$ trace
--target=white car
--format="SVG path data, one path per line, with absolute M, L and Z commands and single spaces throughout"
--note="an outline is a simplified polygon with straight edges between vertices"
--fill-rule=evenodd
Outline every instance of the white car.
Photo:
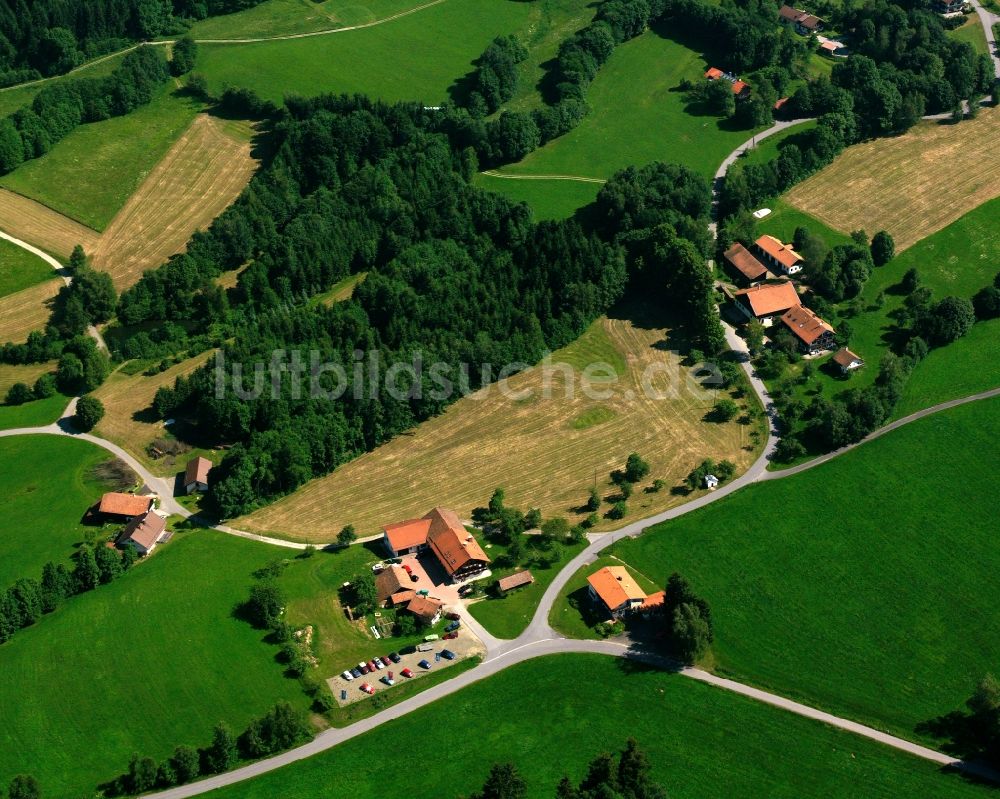
M 379 562 L 372 566 L 372 572 L 376 573 L 380 572 L 385 569 L 385 563 Z
M 382 670 L 386 666 L 383 662 L 379 657 L 375 657 L 373 660 L 378 670 Z
M 342 674 L 341 676 L 347 681 L 353 681 L 354 678 L 350 671 L 345 670 Z

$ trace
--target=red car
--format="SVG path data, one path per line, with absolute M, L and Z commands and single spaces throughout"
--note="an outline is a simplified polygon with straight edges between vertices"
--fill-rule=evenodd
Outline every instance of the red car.
M 447 633 L 442 637 L 446 640 L 452 640 L 458 638 L 458 634 L 457 630 L 452 632 Z
M 368 683 L 363 683 L 360 687 L 362 691 L 370 695 L 374 695 L 375 691 L 374 687 Z
M 374 661 L 373 660 L 368 662 L 369 672 L 373 672 L 377 671 L 377 667 Z
M 405 668 L 401 670 L 400 674 L 405 677 L 410 678 L 413 676 L 413 671 L 409 668 Z
M 402 567 L 408 574 L 412 575 L 412 570 L 410 566 L 404 563 Z

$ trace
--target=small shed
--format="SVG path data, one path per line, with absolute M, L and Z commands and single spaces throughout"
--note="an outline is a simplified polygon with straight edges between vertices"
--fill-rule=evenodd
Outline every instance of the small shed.
M 213 465 L 211 461 L 203 457 L 197 457 L 192 459 L 188 462 L 185 470 L 184 485 L 187 494 L 191 494 L 197 492 L 206 492 L 208 489 L 208 475 Z
M 529 570 L 522 571 L 498 580 L 498 587 L 501 592 L 505 592 L 511 590 L 527 585 L 532 584 L 534 580 L 533 576 Z
M 847 374 L 851 371 L 860 368 L 864 366 L 864 362 L 861 357 L 846 348 L 842 348 L 835 353 L 832 359 L 839 367 L 843 374 Z
M 713 490 L 719 485 L 719 481 L 718 477 L 712 474 L 707 474 L 704 478 L 705 489 Z

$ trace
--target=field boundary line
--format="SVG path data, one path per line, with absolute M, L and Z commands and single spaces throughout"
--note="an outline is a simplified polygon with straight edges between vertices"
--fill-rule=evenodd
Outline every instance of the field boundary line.
M 576 181 L 603 184 L 607 183 L 607 179 L 580 176 L 551 174 L 532 175 L 512 174 L 501 173 L 495 170 L 486 170 L 480 173 L 486 176 L 504 179 L 521 180 L 555 180 Z

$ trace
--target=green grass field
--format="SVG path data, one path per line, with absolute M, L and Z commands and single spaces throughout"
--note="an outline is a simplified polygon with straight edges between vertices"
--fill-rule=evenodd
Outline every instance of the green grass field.
M 151 170 L 188 126 L 201 106 L 198 102 L 175 93 L 172 88 L 165 90 L 149 104 L 128 115 L 78 127 L 43 157 L 32 160 L 0 179 L 0 185 L 37 201 L 98 231 L 105 228 Z
M 6 296 L 54 277 L 52 267 L 40 258 L 26 250 L 5 240 L 0 239 L 0 297 Z
M 110 74 L 119 64 L 123 56 L 116 56 L 96 63 L 71 75 L 57 77 L 43 82 L 0 89 L 0 117 L 6 116 L 31 103 L 37 93 L 43 88 L 59 82 L 71 81 L 80 78 L 101 77 Z
M 503 639 L 513 639 L 526 629 L 546 589 L 564 565 L 583 549 L 584 543 L 569 545 L 560 543 L 553 546 L 547 568 L 542 568 L 534 559 L 536 552 L 529 547 L 531 543 L 529 539 L 526 544 L 524 561 L 516 566 L 491 568 L 493 576 L 490 582 L 526 569 L 531 571 L 535 581 L 531 584 L 514 590 L 503 597 L 488 596 L 469 606 L 470 613 L 492 634 Z M 497 561 L 506 550 L 495 543 L 489 550 L 490 557 Z
M 390 101 L 417 100 L 433 106 L 444 100 L 452 82 L 472 68 L 472 62 L 495 36 L 521 30 L 531 14 L 530 4 L 503 0 L 450 0 L 382 25 L 331 35 L 244 45 L 203 45 L 200 52 L 196 69 L 206 75 L 211 91 L 218 92 L 225 83 L 254 89 L 262 96 L 280 103 L 286 94 L 314 95 L 326 92 L 361 92 Z
M 687 577 L 712 608 L 716 632 L 714 655 L 720 672 L 912 739 L 918 724 L 961 707 L 979 678 L 998 667 L 1000 643 L 993 632 L 1000 618 L 989 589 L 1000 563 L 994 532 L 1000 505 L 996 480 L 1000 457 L 995 442 L 1000 432 L 1000 400 L 988 400 L 956 408 L 916 422 L 801 475 L 749 487 L 706 508 L 654 528 L 638 539 L 617 544 L 615 554 L 661 584 L 675 570 Z
M 948 37 L 956 41 L 967 42 L 973 46 L 977 54 L 989 54 L 989 49 L 983 27 L 979 20 L 977 15 L 972 14 L 966 17 L 965 25 L 947 32 Z
M 210 740 L 213 726 L 222 719 L 238 731 L 280 699 L 303 708 L 306 698 L 297 682 L 283 677 L 281 666 L 274 661 L 275 647 L 262 641 L 262 633 L 230 616 L 234 605 L 245 597 L 252 581 L 251 573 L 275 557 L 273 548 L 208 531 L 181 534 L 118 581 L 75 598 L 31 629 L 23 630 L 0 649 L 0 784 L 7 784 L 14 774 L 31 771 L 41 780 L 45 797 L 92 796 L 96 785 L 123 772 L 133 751 L 163 759 L 177 744 L 204 745 Z
M 684 95 L 677 88 L 683 79 L 699 80 L 707 67 L 701 55 L 654 31 L 648 32 L 618 47 L 596 77 L 589 90 L 587 100 L 593 110 L 574 130 L 536 150 L 519 163 L 505 167 L 503 171 L 513 174 L 562 174 L 606 178 L 622 167 L 659 160 L 685 164 L 710 179 L 726 155 L 751 136 L 752 130 L 731 130 L 728 123 L 715 117 L 694 115 L 685 109 Z
M 550 613 L 549 621 L 552 627 L 567 637 L 586 639 L 601 639 L 595 629 L 595 625 L 608 619 L 596 610 L 589 595 L 588 576 L 606 566 L 624 566 L 622 561 L 610 554 L 599 556 L 593 563 L 583 567 L 573 575 L 562 590 Z M 659 585 L 631 567 L 629 570 L 641 588 L 650 594 L 663 589 L 664 585 Z
M 484 189 L 506 195 L 513 200 L 527 203 L 532 209 L 537 220 L 571 218 L 577 210 L 593 202 L 601 186 L 599 183 L 570 180 L 520 180 L 496 177 L 480 173 L 475 176 L 474 184 Z
M 801 799 L 806 796 L 850 799 L 910 796 L 945 798 L 987 796 L 986 790 L 940 772 L 934 766 L 862 739 L 671 673 L 629 667 L 607 656 L 562 654 L 514 666 L 493 677 L 323 753 L 248 782 L 207 794 L 208 799 L 315 799 L 321 796 L 365 797 L 395 794 L 422 799 L 467 795 L 480 787 L 493 762 L 514 761 L 527 782 L 529 799 L 549 799 L 561 777 L 568 774 L 575 783 L 583 779 L 587 762 L 601 752 L 622 749 L 628 736 L 634 736 L 649 755 L 654 775 L 674 799 Z M 391 768 L 378 759 L 389 747 Z
M 792 242 L 796 228 L 805 227 L 812 233 L 821 235 L 830 247 L 850 241 L 850 237 L 838 231 L 833 230 L 817 219 L 795 208 L 779 198 L 770 204 L 772 213 L 756 223 L 756 231 L 758 235 L 766 234 L 771 235 L 785 242 Z
M 211 17 L 196 23 L 190 30 L 190 35 L 197 39 L 256 38 L 335 29 L 347 26 L 364 25 L 424 4 L 428 0 L 370 0 L 363 4 L 348 0 L 326 0 L 320 3 L 309 0 L 269 0 L 261 4 L 239 12 Z
M 738 163 L 744 164 L 751 163 L 763 164 L 776 158 L 780 152 L 781 146 L 787 141 L 795 142 L 797 136 L 816 127 L 818 122 L 812 120 L 792 127 L 763 140 L 741 159 Z
M 61 394 L 57 394 L 52 397 L 41 400 L 37 400 L 18 406 L 0 405 L 0 430 L 5 430 L 23 427 L 35 427 L 48 425 L 59 419 L 69 400 Z
M 80 521 L 86 511 L 108 488 L 87 474 L 92 467 L 110 457 L 104 450 L 84 442 L 52 436 L 20 436 L 0 439 L 0 496 L 4 497 L 4 514 L 0 529 L 0 588 L 5 588 L 21 577 L 39 578 L 44 564 L 51 560 L 68 564 L 77 544 L 94 534 L 96 528 L 81 525 Z

